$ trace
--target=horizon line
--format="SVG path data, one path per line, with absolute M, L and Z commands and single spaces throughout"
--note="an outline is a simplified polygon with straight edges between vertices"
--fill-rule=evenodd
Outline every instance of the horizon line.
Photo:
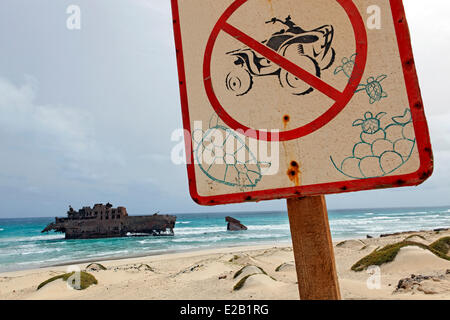
M 427 209 L 434 208 L 450 208 L 450 204 L 446 205 L 421 206 L 405 206 L 391 207 L 393 206 L 387 207 L 365 207 L 355 208 L 333 209 L 328 209 L 327 212 L 354 211 L 359 210 L 364 211 L 368 210 L 391 209 L 422 209 L 429 208 Z M 276 212 L 287 212 L 287 208 L 284 210 L 270 210 L 256 211 L 258 210 L 252 211 L 232 211 L 228 212 L 224 211 L 216 212 L 190 212 L 162 213 L 158 212 L 157 214 L 164 215 L 164 214 L 177 215 L 184 215 L 207 214 L 231 214 L 254 213 L 266 214 Z M 5 219 L 24 219 L 47 218 L 56 218 L 53 216 L 37 216 L 33 217 L 27 216 L 29 217 L 0 217 L 0 220 Z M 141 214 L 128 214 L 131 216 L 136 216 Z M 152 215 L 156 213 L 154 213 L 146 215 Z

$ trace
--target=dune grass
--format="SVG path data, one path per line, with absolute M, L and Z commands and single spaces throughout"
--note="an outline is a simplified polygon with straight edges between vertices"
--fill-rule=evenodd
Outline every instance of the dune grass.
M 252 276 L 256 274 L 251 274 L 249 275 L 248 275 L 244 277 L 237 282 L 233 288 L 233 291 L 236 291 L 241 289 L 244 285 L 247 279 Z
M 277 268 L 276 266 L 275 272 L 279 272 L 280 271 L 282 267 L 286 265 L 287 266 L 291 264 L 292 263 L 284 263 L 280 264 Z
M 439 252 L 445 255 L 448 255 L 450 248 L 450 237 L 444 237 L 437 240 L 428 246 L 430 247 L 430 248 Z
M 410 235 L 404 239 L 404 241 L 408 240 L 414 237 L 418 237 L 422 239 L 422 240 L 426 240 L 427 239 L 423 236 L 418 234 L 413 234 L 411 235 Z
M 250 274 L 244 277 L 237 282 L 233 288 L 233 291 L 236 291 L 241 289 L 242 288 L 249 277 L 257 275 L 262 275 L 259 273 L 252 273 L 254 274 Z M 279 281 L 278 280 L 271 276 L 270 276 L 266 273 L 260 268 L 264 273 L 262 274 L 264 275 L 271 278 L 272 280 L 277 281 Z
M 98 284 L 98 282 L 96 278 L 92 275 L 86 272 L 82 271 L 80 273 L 80 288 L 74 287 L 72 288 L 79 290 L 83 290 L 94 284 Z M 72 273 L 67 273 L 56 276 L 49 279 L 48 279 L 40 284 L 37 288 L 37 290 L 41 289 L 41 288 L 50 283 L 56 280 L 61 279 L 66 282 L 75 272 L 70 272 Z
M 142 270 L 140 269 L 143 268 L 146 270 L 154 272 L 154 269 L 147 264 L 141 264 L 137 267 L 138 270 Z
M 280 264 L 277 268 L 276 266 L 275 272 L 279 272 L 282 266 L 286 264 L 284 263 Z
M 97 265 L 95 266 L 97 266 L 102 270 L 107 270 L 107 268 L 101 264 L 99 263 L 89 263 L 91 264 L 87 265 L 85 269 L 87 270 L 89 267 Z
M 337 242 L 336 247 L 339 247 L 345 244 L 346 242 L 347 241 L 342 241 L 338 243 Z
M 447 255 L 450 247 L 450 237 L 444 237 L 434 242 L 428 246 L 424 244 L 412 241 L 405 240 L 397 243 L 388 245 L 380 249 L 378 248 L 368 255 L 361 259 L 352 266 L 350 269 L 357 272 L 365 270 L 370 266 L 374 265 L 379 266 L 383 264 L 391 262 L 394 260 L 401 248 L 409 246 L 416 246 L 423 249 L 428 250 L 437 256 L 443 259 L 450 260 L 450 257 Z
M 243 267 L 234 274 L 233 279 L 235 279 L 241 275 L 245 268 L 250 267 L 249 265 Z M 260 271 L 261 269 L 262 274 L 267 275 L 267 272 L 266 274 L 265 270 L 258 266 L 253 266 L 259 269 Z
M 367 244 L 365 245 L 361 248 L 360 247 L 359 251 L 362 251 L 368 248 L 370 245 Z

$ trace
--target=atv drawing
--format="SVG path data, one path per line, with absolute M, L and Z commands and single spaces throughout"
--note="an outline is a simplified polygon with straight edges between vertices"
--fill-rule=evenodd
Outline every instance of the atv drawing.
M 310 31 L 306 31 L 294 23 L 289 15 L 284 21 L 277 18 L 273 18 L 265 23 L 280 23 L 285 26 L 282 30 L 271 35 L 269 39 L 261 42 L 265 45 L 298 66 L 312 74 L 320 78 L 322 70 L 329 68 L 334 63 L 335 57 L 335 51 L 332 47 L 332 43 L 334 35 L 334 28 L 330 25 L 325 25 Z M 291 74 L 255 51 L 248 47 L 225 53 L 234 58 L 235 69 L 230 72 L 226 77 L 226 88 L 236 94 L 236 96 L 242 96 L 248 93 L 252 89 L 254 77 L 273 76 L 278 77 L 281 86 L 293 95 L 305 95 L 312 92 L 313 88 L 301 79 Z

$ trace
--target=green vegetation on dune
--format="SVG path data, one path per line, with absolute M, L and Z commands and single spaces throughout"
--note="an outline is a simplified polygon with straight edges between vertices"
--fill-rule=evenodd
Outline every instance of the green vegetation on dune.
M 388 245 L 380 249 L 378 248 L 368 255 L 361 259 L 352 266 L 350 269 L 357 272 L 365 270 L 370 266 L 374 265 L 379 266 L 383 264 L 391 262 L 394 260 L 401 248 L 408 246 L 416 246 L 423 249 L 428 250 L 437 256 L 443 259 L 450 260 L 450 258 L 447 254 L 449 250 L 450 246 L 450 237 L 446 237 L 438 240 L 429 245 L 430 246 L 418 242 L 410 241 L 405 240 L 397 243 Z
M 429 245 L 430 248 L 439 252 L 447 256 L 449 252 L 450 248 L 450 237 L 444 237 L 442 238 L 441 238 Z
M 141 264 L 137 267 L 138 270 L 142 270 L 140 269 L 143 268 L 146 270 L 154 272 L 154 269 L 147 264 Z
M 90 264 L 86 266 L 86 271 L 89 267 L 93 266 L 97 266 L 102 270 L 107 270 L 107 268 L 101 264 L 99 263 L 90 263 Z
M 280 264 L 277 268 L 276 266 L 275 272 L 280 272 L 282 267 L 285 266 L 290 267 L 288 266 L 292 266 L 292 263 L 288 262 L 290 263 L 284 263 Z M 295 263 L 294 261 L 293 263 Z
M 369 246 L 370 245 L 365 245 L 360 249 L 358 250 L 361 251 L 362 251 L 368 248 Z
M 250 267 L 249 265 L 243 267 L 234 274 L 233 279 L 235 279 L 241 275 L 245 268 Z M 258 266 L 253 266 L 259 269 L 262 273 L 263 274 L 267 275 L 267 273 L 262 268 Z
M 61 274 L 63 275 L 60 275 L 53 277 L 49 279 L 48 279 L 40 284 L 39 285 L 37 288 L 38 291 L 40 289 L 47 284 L 56 280 L 59 279 L 64 278 L 62 277 L 66 274 Z
M 337 242 L 336 247 L 339 247 L 345 244 L 346 242 L 347 241 L 342 241 L 338 243 Z
M 418 237 L 422 239 L 422 240 L 426 240 L 426 238 L 424 236 L 416 234 L 411 234 L 413 235 L 410 235 L 404 239 L 404 241 L 408 240 L 414 237 Z
M 80 286 L 79 288 L 75 287 L 73 283 L 72 282 L 72 287 L 75 289 L 79 290 L 83 290 L 94 284 L 98 284 L 98 282 L 96 278 L 92 275 L 86 272 L 82 271 L 80 273 Z M 67 273 L 56 276 L 49 279 L 41 283 L 37 288 L 37 290 L 41 289 L 44 286 L 56 280 L 61 279 L 66 282 L 75 272 L 70 272 L 72 273 Z
M 236 283 L 237 284 L 233 287 L 233 291 L 236 291 L 241 289 L 245 283 L 248 278 L 253 275 L 254 275 L 256 274 L 252 274 L 248 275 L 244 277 Z
M 245 283 L 248 279 L 249 277 L 257 275 L 264 275 L 271 278 L 272 280 L 277 281 L 274 277 L 268 275 L 264 270 L 260 268 L 261 269 L 263 273 L 261 273 L 263 274 L 257 273 L 250 274 L 245 276 L 237 282 L 233 288 L 233 292 L 234 291 L 240 290 L 243 287 Z

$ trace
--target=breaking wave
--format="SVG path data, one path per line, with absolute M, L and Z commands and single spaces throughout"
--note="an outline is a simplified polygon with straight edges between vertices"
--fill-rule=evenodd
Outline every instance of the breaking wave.
M 286 212 L 255 212 L 253 213 L 230 214 L 249 228 L 245 231 L 228 232 L 224 218 L 228 214 L 179 214 L 173 237 L 139 237 L 75 240 L 65 240 L 63 234 L 40 234 L 49 219 L 16 219 L 12 222 L 2 221 L 0 231 L 8 230 L 0 235 L 0 272 L 37 267 L 96 258 L 103 259 L 152 254 L 161 254 L 176 251 L 191 250 L 244 245 L 253 245 L 274 242 L 278 243 L 290 240 L 290 229 Z M 366 237 L 367 233 L 374 237 L 384 233 L 417 230 L 430 230 L 450 227 L 450 208 L 373 209 L 369 209 L 329 211 L 330 226 L 334 240 Z

